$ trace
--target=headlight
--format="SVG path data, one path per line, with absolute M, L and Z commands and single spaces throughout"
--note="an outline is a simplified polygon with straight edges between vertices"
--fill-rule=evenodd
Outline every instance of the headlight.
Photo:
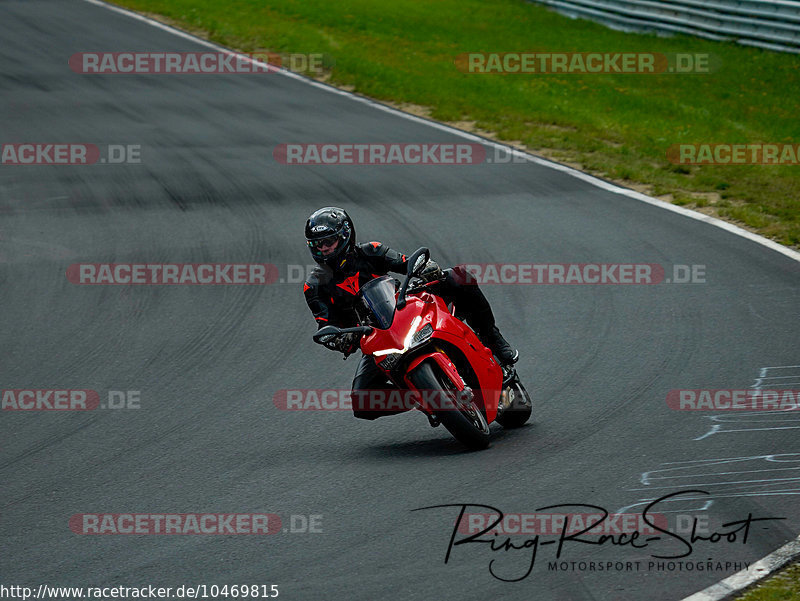
M 421 316 L 417 316 L 413 321 L 404 342 L 403 348 L 384 349 L 375 351 L 373 355 L 377 357 L 382 356 L 388 356 L 394 354 L 400 355 L 406 352 L 412 347 L 428 340 L 431 336 L 433 332 L 433 328 L 431 324 L 427 324 L 418 330 L 416 330 L 421 320 Z

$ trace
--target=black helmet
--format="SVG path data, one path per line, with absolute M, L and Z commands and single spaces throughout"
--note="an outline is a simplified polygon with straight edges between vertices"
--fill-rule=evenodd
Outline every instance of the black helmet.
M 305 226 L 305 235 L 310 252 L 317 263 L 324 263 L 334 268 L 344 259 L 344 255 L 352 250 L 355 244 L 355 230 L 351 219 L 345 210 L 337 207 L 324 207 L 314 212 L 308 219 Z M 338 243 L 334 250 L 328 254 L 323 254 L 322 248 Z

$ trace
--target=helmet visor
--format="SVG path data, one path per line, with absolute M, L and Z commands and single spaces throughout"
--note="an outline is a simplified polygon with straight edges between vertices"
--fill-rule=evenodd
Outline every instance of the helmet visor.
M 341 243 L 341 235 L 334 235 L 316 240 L 310 240 L 307 242 L 311 252 L 320 257 L 329 256 L 335 254 Z

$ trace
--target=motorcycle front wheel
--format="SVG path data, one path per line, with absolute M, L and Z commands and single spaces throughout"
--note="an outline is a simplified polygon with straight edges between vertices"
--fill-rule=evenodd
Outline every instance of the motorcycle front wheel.
M 452 393 L 454 408 L 434 412 L 440 421 L 455 438 L 470 449 L 478 450 L 488 448 L 490 441 L 490 432 L 488 424 L 483 413 L 474 401 L 467 402 L 455 396 L 457 391 L 452 384 L 438 369 L 434 370 L 428 360 L 418 366 L 409 376 L 414 385 L 420 390 L 440 391 L 444 393 Z

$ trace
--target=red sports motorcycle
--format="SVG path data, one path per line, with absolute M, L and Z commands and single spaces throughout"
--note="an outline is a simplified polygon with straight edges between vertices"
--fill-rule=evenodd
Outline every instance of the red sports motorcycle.
M 359 326 L 344 328 L 324 326 L 312 337 L 316 343 L 324 344 L 345 333 L 361 334 L 360 347 L 364 354 L 372 356 L 377 365 L 400 390 L 416 391 L 414 406 L 426 414 L 432 426 L 442 424 L 458 440 L 471 449 L 485 449 L 490 443 L 489 423 L 496 421 L 506 428 L 518 427 L 526 423 L 532 412 L 531 400 L 514 369 L 505 373 L 488 349 L 465 323 L 454 316 L 455 309 L 428 289 L 434 282 L 422 283 L 418 278 L 430 256 L 428 248 L 420 248 L 408 260 L 408 272 L 401 285 L 391 276 L 379 276 L 360 288 Z

